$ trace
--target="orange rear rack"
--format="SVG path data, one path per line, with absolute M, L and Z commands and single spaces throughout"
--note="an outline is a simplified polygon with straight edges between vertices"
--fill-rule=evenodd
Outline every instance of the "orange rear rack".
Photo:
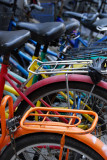
M 61 134 L 65 133 L 66 135 L 67 133 L 84 134 L 92 132 L 94 130 L 98 120 L 98 116 L 95 112 L 86 110 L 82 110 L 68 109 L 54 108 L 38 107 L 34 107 L 36 108 L 32 108 L 25 113 L 20 122 L 20 125 L 23 129 L 28 130 L 36 131 L 47 132 L 56 132 Z M 75 131 L 72 130 L 71 127 L 76 127 L 81 123 L 81 119 L 77 116 L 79 115 L 76 116 L 77 112 L 79 114 L 88 114 L 95 117 L 92 123 L 90 128 L 86 130 L 78 130 L 78 129 Z M 69 118 L 68 124 L 60 122 L 49 121 L 45 121 L 47 117 L 50 118 L 55 117 L 60 118 L 58 117 L 63 117 L 68 119 Z M 25 119 L 30 116 L 38 116 L 42 117 L 42 121 L 34 121 L 32 122 Z M 51 112 L 53 112 L 56 111 L 60 113 L 60 115 L 58 115 L 50 113 Z M 40 111 L 45 112 L 47 112 L 42 114 L 37 113 L 39 109 Z M 63 113 L 66 115 L 61 115 L 61 113 Z M 36 113 L 31 113 L 34 112 L 35 112 L 36 110 Z M 69 115 L 72 114 L 74 115 Z

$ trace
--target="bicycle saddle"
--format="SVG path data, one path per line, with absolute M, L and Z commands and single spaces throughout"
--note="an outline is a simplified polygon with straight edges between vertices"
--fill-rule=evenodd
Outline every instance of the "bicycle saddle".
M 17 23 L 16 27 L 19 29 L 26 29 L 31 31 L 31 35 L 32 39 L 36 41 L 40 44 L 46 44 L 53 41 L 54 40 L 59 39 L 65 31 L 65 25 L 63 23 L 59 22 L 53 22 L 37 23 L 39 24 L 24 22 L 21 22 Z
M 74 19 L 69 20 L 71 21 L 65 21 L 64 24 L 66 28 L 66 32 L 64 33 L 69 34 L 78 28 L 79 28 L 80 24 L 78 20 Z
M 81 22 L 81 24 L 82 24 L 86 27 L 93 31 L 98 32 L 99 32 L 97 29 L 98 26 L 105 27 L 107 26 L 107 18 L 104 18 L 97 20 L 96 21 L 97 17 L 101 14 L 98 13 L 94 14 L 86 13 L 82 13 L 84 14 L 68 11 L 66 11 L 62 14 L 67 17 L 75 18 Z
M 30 32 L 26 30 L 22 30 L 18 31 L 0 31 L 0 55 L 6 54 L 8 51 L 8 53 L 14 49 L 19 47 L 25 43 L 30 37 Z
M 95 21 L 99 14 L 99 13 L 94 14 L 88 13 L 80 13 L 69 11 L 65 11 L 64 13 L 63 11 L 63 16 L 68 17 L 74 18 L 80 21 L 83 25 L 87 25 L 91 24 Z

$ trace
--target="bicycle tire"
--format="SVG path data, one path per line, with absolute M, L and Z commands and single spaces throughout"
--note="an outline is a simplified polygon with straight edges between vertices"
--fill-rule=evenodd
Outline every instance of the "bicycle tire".
M 27 155 L 27 158 L 30 157 L 30 160 L 41 160 L 41 156 L 43 160 L 45 160 L 46 157 L 47 159 L 48 160 L 58 160 L 59 154 L 59 149 L 52 148 L 51 146 L 60 146 L 60 143 L 62 135 L 58 134 L 50 133 L 34 133 L 36 134 L 31 134 L 23 136 L 15 140 L 16 146 L 16 150 L 18 155 L 21 160 L 26 160 L 25 156 Z M 73 157 L 75 160 L 80 159 L 82 160 L 82 157 L 84 160 L 84 156 L 88 158 L 89 160 L 93 159 L 92 160 L 98 159 L 99 160 L 103 160 L 103 159 L 98 153 L 88 146 L 81 142 L 75 139 L 66 136 L 65 139 L 65 147 L 63 150 L 63 155 L 62 160 L 64 159 L 66 155 L 65 155 L 67 150 L 65 149 L 69 148 L 69 151 L 71 148 L 71 152 L 69 152 L 69 158 Z M 3 160 L 14 160 L 15 158 L 14 152 L 10 144 L 5 150 L 2 154 L 2 155 L 0 159 Z M 41 149 L 40 150 L 40 145 L 43 148 Z M 39 150 L 37 150 L 37 149 L 39 145 Z M 39 154 L 40 152 L 40 156 Z M 53 151 L 55 152 L 52 152 Z M 48 152 L 50 153 L 47 153 Z

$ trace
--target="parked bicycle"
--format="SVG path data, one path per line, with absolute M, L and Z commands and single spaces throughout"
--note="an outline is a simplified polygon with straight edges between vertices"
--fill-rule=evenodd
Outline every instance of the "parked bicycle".
M 99 116 L 99 119 L 97 129 L 96 136 L 101 137 L 103 137 L 106 133 L 106 127 L 105 114 L 106 114 L 105 110 L 107 101 L 106 94 L 107 87 L 106 82 L 102 81 L 96 85 L 91 81 L 90 77 L 83 75 L 65 75 L 53 76 L 43 80 L 39 81 L 28 88 L 26 86 L 26 82 L 27 84 L 30 79 L 30 78 L 24 83 L 22 83 L 15 78 L 7 72 L 8 65 L 9 61 L 10 52 L 15 48 L 20 46 L 21 45 L 26 42 L 30 35 L 29 31 L 21 30 L 23 31 L 14 31 L 10 32 L 6 31 L 1 31 L 0 35 L 0 39 L 4 40 L 0 42 L 0 44 L 1 54 L 4 55 L 3 62 L 0 75 L 0 84 L 1 82 L 0 89 L 0 99 L 2 99 L 5 81 L 6 79 L 10 84 L 17 92 L 20 95 L 15 102 L 13 106 L 14 107 L 15 115 L 19 115 L 23 116 L 24 113 L 31 107 L 39 106 L 52 107 L 65 107 L 82 109 L 86 108 L 89 110 L 93 110 L 97 112 Z M 86 120 L 86 124 L 81 128 L 87 128 L 88 126 L 93 120 L 92 118 L 88 116 L 83 114 L 81 118 L 82 118 L 82 121 Z M 66 118 L 61 118 L 61 121 L 67 122 Z M 14 81 L 20 86 L 16 86 L 13 82 Z M 47 117 L 46 120 L 50 120 Z M 42 112 L 37 111 L 40 113 Z M 59 114 L 58 111 L 57 114 Z
M 13 84 L 12 84 L 8 78 L 7 78 L 9 81 L 20 95 L 28 102 L 30 106 L 35 106 L 34 104 L 38 105 L 39 102 L 39 105 L 44 104 L 42 105 L 48 106 L 52 106 L 53 104 L 54 108 L 56 106 L 61 107 L 65 106 L 64 107 L 68 106 L 67 104 L 69 104 L 68 92 L 67 81 L 71 80 L 64 77 L 66 76 L 63 76 L 63 84 L 62 83 L 61 79 L 58 80 L 59 76 L 54 78 L 58 79 L 57 80 L 57 85 L 57 87 L 59 83 L 62 84 L 58 90 L 58 87 L 54 90 L 56 88 L 51 88 L 51 90 L 45 91 L 49 93 L 44 93 L 42 96 L 44 97 L 36 97 L 38 99 L 32 103 L 27 99 L 25 98 L 27 97 L 22 94 L 24 93 L 20 93 L 18 89 L 17 90 Z M 70 105 L 76 107 L 77 103 L 78 102 L 80 102 L 78 105 L 78 108 L 84 107 L 79 104 L 84 104 L 85 100 L 86 99 L 88 99 L 90 106 L 89 104 L 90 107 L 93 102 L 93 99 L 95 99 L 95 96 L 93 95 L 91 100 L 89 99 L 85 97 L 89 97 L 88 96 L 80 96 L 80 94 L 82 95 L 83 92 L 81 91 L 75 93 L 73 90 L 72 85 L 71 88 L 72 88 L 70 94 L 71 92 L 71 98 Z M 104 115 L 105 105 L 101 100 L 100 103 L 104 105 L 99 105 L 97 100 L 96 99 L 96 104 L 98 104 L 98 106 L 94 108 L 99 108 L 98 109 L 98 110 L 96 109 L 100 116 L 100 113 L 99 113 L 101 110 L 103 111 L 99 122 L 97 123 L 99 124 L 98 128 L 101 128 L 99 129 L 98 130 L 98 137 L 100 132 L 101 133 L 103 131 L 105 131 L 105 119 Z M 30 94 L 33 92 L 34 92 L 35 89 L 36 88 L 37 89 L 35 86 L 37 85 L 35 84 L 35 85 L 28 89 L 28 93 L 27 91 L 25 92 L 31 96 L 30 99 L 32 98 L 32 101 L 34 100 L 33 98 L 36 98 Z M 56 83 L 56 80 L 51 77 L 48 82 L 44 81 L 41 82 L 46 83 L 46 86 L 49 82 L 49 86 L 52 85 L 53 82 Z M 19 103 L 21 106 L 21 103 L 22 99 L 19 98 L 19 101 L 16 101 L 15 105 L 16 109 Z M 23 110 L 22 114 L 22 116 L 25 111 L 27 107 L 28 110 L 29 106 L 25 104 L 22 110 Z M 25 91 L 26 87 L 24 88 L 22 87 L 26 85 L 26 83 L 21 86 L 21 90 Z M 21 113 L 19 109 L 16 111 L 18 115 L 19 114 Z M 19 81 L 15 80 L 18 84 L 22 85 L 21 84 Z M 40 83 L 37 84 L 43 87 Z M 75 100 L 77 99 L 76 96 L 78 97 L 78 101 Z M 62 89 L 64 91 L 61 94 Z M 2 50 L 4 49 L 2 45 Z M 68 102 L 66 103 L 66 98 Z M 81 90 L 79 89 L 77 88 L 77 90 Z M 82 99 L 82 103 L 81 101 L 81 97 Z M 5 39 L 4 39 L 5 41 L 7 40 Z M 63 88 L 64 86 L 66 88 Z M 41 99 L 40 100 L 40 101 L 37 100 Z M 102 108 L 99 107 L 102 106 Z M 99 131 L 100 129 L 102 130 L 100 131 Z M 1 38 L 2 40 L 2 35 Z M 8 43 L 8 38 L 7 41 Z M 50 94 L 53 93 L 55 94 Z M 99 95 L 98 98 L 99 100 Z M 91 105 L 90 102 L 90 101 L 91 101 Z M 91 122 L 91 117 L 90 120 Z M 87 126 L 86 124 L 85 127 Z M 79 76 L 78 78 L 80 78 Z M 73 91 L 73 95 L 72 93 Z M 49 103 L 48 101 L 49 99 Z M 37 101 L 38 103 L 36 103 Z M 89 91 L 90 93 L 90 90 Z M 84 92 L 85 94 L 85 91 Z M 63 94 L 64 93 L 64 96 Z M 86 104 L 85 105 L 86 107 Z M 84 121 L 84 118 L 83 119 Z M 100 136 L 101 138 L 101 135 Z M 63 85 L 63 87 L 62 86 Z

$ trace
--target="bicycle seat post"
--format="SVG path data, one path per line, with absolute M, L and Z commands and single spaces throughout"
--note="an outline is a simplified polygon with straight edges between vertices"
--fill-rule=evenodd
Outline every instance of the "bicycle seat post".
M 8 65 L 9 65 L 9 61 L 10 53 L 9 53 L 3 56 L 3 64 Z
M 34 52 L 34 54 L 32 58 L 32 61 L 36 59 L 38 59 L 41 46 L 41 44 L 37 43 L 36 48 Z M 26 86 L 29 87 L 32 85 L 34 78 L 35 80 L 37 76 L 33 75 L 35 76 L 30 79 L 29 80 L 29 81 Z M 37 65 L 37 62 L 35 62 L 34 65 L 31 66 L 31 70 L 34 71 L 35 71 L 35 65 Z M 32 75 L 33 74 L 29 72 L 29 79 Z
M 41 44 L 37 43 L 36 48 L 34 54 L 35 57 L 38 57 L 39 55 L 40 50 L 41 46 Z
M 42 52 L 41 53 L 41 61 L 44 59 L 47 52 L 48 46 L 48 44 L 45 44 Z

